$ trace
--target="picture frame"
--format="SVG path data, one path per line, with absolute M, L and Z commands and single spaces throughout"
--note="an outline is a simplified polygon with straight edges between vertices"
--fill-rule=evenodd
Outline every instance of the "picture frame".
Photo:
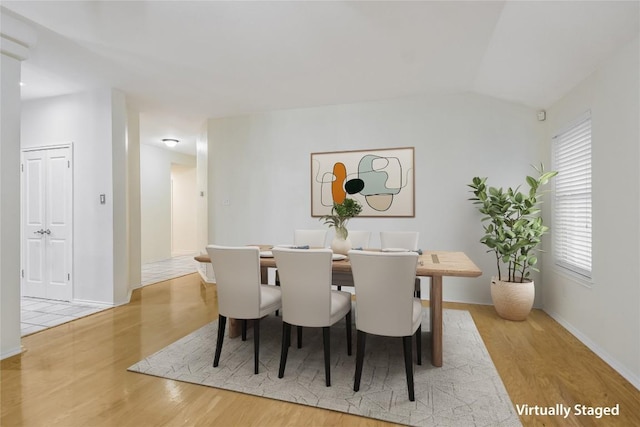
M 414 147 L 343 151 L 311 153 L 311 217 L 318 217 L 330 214 L 334 203 L 341 203 L 345 197 L 357 200 L 363 207 L 360 217 L 415 217 L 415 164 Z

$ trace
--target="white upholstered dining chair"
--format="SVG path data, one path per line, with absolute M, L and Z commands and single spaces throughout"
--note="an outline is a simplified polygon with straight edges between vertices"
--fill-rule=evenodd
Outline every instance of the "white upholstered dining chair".
M 412 347 L 412 335 L 416 336 L 417 362 L 421 366 L 421 334 L 422 306 L 421 301 L 413 296 L 415 276 L 418 258 L 418 254 L 414 252 L 403 252 L 389 253 L 352 250 L 349 254 L 356 295 L 356 328 L 357 332 L 356 369 L 354 384 L 354 392 L 359 390 L 362 376 L 366 338 L 367 334 L 395 337 L 402 337 L 406 377 L 410 402 L 415 400 L 413 376 Z
M 418 250 L 419 232 L 407 231 L 385 231 L 380 233 L 381 248 L 383 251 L 387 249 L 403 249 L 411 251 L 415 251 Z
M 323 338 L 326 386 L 331 386 L 330 351 L 330 327 L 343 318 L 346 318 L 347 346 L 347 353 L 351 356 L 351 293 L 331 290 L 332 268 L 332 251 L 328 249 L 291 249 L 274 247 L 272 251 L 280 274 L 280 284 L 282 292 L 282 310 L 283 328 L 281 357 L 278 377 L 283 378 L 290 344 L 291 329 L 292 325 L 298 326 L 298 348 L 301 344 L 301 327 L 321 327 L 323 331 Z
M 387 231 L 385 232 L 380 232 L 381 247 L 382 251 L 393 251 L 401 249 L 412 251 L 419 251 L 419 232 L 409 231 Z M 414 292 L 416 297 L 421 298 L 421 278 L 416 277 L 414 281 Z
M 257 374 L 259 370 L 259 345 L 260 319 L 265 316 L 281 308 L 281 291 L 278 287 L 261 284 L 259 248 L 246 246 L 240 247 L 233 247 L 210 245 L 206 248 L 215 272 L 218 302 L 219 319 L 217 340 L 213 367 L 218 366 L 222 349 L 227 318 L 240 319 L 242 323 L 242 339 L 246 341 L 247 320 L 253 320 L 254 342 L 254 373 Z
M 327 229 L 296 229 L 294 232 L 294 246 L 301 247 L 306 246 L 309 248 L 326 248 Z M 276 267 L 275 274 L 275 284 L 280 287 L 280 278 L 278 269 Z
M 293 245 L 299 247 L 306 246 L 309 248 L 326 248 L 327 229 L 296 229 L 294 232 L 294 238 Z M 275 269 L 275 282 L 278 287 L 280 285 L 278 269 Z
M 326 248 L 326 243 L 327 229 L 295 229 L 294 232 L 294 245 L 299 246 L 308 246 L 311 248 Z
M 371 231 L 352 230 L 348 230 L 348 238 L 350 239 L 352 248 L 365 249 L 369 248 L 370 243 Z

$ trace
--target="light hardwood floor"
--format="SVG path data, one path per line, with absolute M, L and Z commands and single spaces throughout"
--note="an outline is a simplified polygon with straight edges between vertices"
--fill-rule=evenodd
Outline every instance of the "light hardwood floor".
M 131 303 L 23 338 L 24 353 L 1 362 L 1 426 L 214 426 L 382 426 L 388 423 L 196 385 L 127 372 L 129 366 L 217 318 L 215 287 L 202 285 L 197 273 L 135 290 Z M 550 406 L 560 403 L 566 405 L 611 406 L 620 404 L 620 416 L 607 418 L 524 416 L 520 418 L 525 426 L 636 426 L 640 425 L 640 392 L 624 379 L 542 311 L 535 310 L 525 322 L 510 322 L 499 319 L 491 306 L 445 303 L 445 307 L 470 311 L 514 404 Z

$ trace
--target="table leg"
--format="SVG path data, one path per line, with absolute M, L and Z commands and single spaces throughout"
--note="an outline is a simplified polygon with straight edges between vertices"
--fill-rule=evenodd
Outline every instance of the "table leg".
M 228 334 L 229 338 L 234 338 L 240 336 L 241 332 L 241 320 L 232 318 L 228 318 Z
M 354 286 L 352 273 L 348 272 L 347 273 L 343 272 L 333 272 L 332 275 L 332 284 L 338 286 L 343 286 L 352 287 Z
M 442 338 L 443 334 L 442 317 L 442 276 L 433 276 L 431 281 L 430 296 L 431 333 L 431 340 L 432 350 L 431 361 L 433 366 L 441 367 L 443 363 L 442 356 Z

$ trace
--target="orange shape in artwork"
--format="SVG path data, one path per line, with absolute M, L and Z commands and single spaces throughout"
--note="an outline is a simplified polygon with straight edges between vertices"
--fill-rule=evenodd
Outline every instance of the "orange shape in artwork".
M 342 163 L 338 162 L 334 164 L 333 170 L 333 174 L 335 178 L 332 183 L 332 192 L 333 202 L 337 204 L 341 204 L 346 197 L 346 192 L 344 189 L 344 182 L 346 179 L 346 166 Z

